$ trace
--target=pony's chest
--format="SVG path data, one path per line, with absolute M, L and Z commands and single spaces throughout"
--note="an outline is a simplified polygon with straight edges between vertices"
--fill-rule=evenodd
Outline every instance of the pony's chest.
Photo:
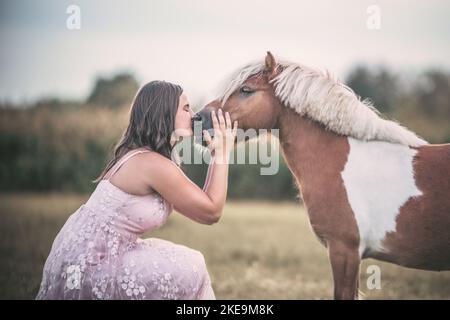
M 396 232 L 396 220 L 401 208 L 409 198 L 423 194 L 417 187 L 414 179 L 413 160 L 417 151 L 406 146 L 378 141 L 365 142 L 351 138 L 348 138 L 350 148 L 346 165 L 341 174 L 347 196 L 348 201 L 356 220 L 360 237 L 360 255 L 366 250 L 375 251 L 384 251 L 382 242 L 388 232 Z

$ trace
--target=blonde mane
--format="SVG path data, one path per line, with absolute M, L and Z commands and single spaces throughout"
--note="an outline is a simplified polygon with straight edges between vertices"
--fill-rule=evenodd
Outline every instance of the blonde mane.
M 293 109 L 300 115 L 304 116 L 323 124 L 325 128 L 338 134 L 352 137 L 361 140 L 377 140 L 406 145 L 415 147 L 426 144 L 427 142 L 396 122 L 381 118 L 378 112 L 367 100 L 363 101 L 348 87 L 334 78 L 329 74 L 295 63 L 283 61 L 277 63 L 283 70 L 271 81 L 274 85 L 276 95 L 284 105 Z M 266 63 L 259 61 L 249 64 L 235 71 L 228 80 L 219 97 L 223 103 L 249 78 L 263 71 Z

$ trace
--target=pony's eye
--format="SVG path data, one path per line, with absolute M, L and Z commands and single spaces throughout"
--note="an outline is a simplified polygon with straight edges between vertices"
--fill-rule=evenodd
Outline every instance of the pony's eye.
M 254 90 L 247 86 L 244 86 L 240 88 L 240 93 L 245 94 L 243 95 L 248 95 L 253 93 L 254 91 Z

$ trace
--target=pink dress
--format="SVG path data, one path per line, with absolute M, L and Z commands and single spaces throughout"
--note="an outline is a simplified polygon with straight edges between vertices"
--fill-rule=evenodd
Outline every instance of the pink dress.
M 126 193 L 106 179 L 101 180 L 87 202 L 71 215 L 56 237 L 44 267 L 41 285 L 36 299 L 215 299 L 209 276 L 203 255 L 198 251 L 157 238 L 141 239 L 143 232 L 156 229 L 164 225 L 172 209 L 169 203 L 155 192 L 144 196 L 139 196 Z M 112 168 L 110 177 L 118 170 L 123 163 L 136 154 L 150 151 L 146 149 L 135 149 L 127 154 Z

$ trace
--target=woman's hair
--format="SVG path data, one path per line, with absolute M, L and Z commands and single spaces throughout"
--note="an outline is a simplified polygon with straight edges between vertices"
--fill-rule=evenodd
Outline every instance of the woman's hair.
M 183 91 L 181 86 L 163 81 L 152 81 L 140 88 L 135 96 L 131 106 L 129 123 L 121 138 L 114 148 L 114 152 L 112 157 L 100 175 L 93 182 L 99 182 L 112 167 L 116 164 L 119 159 L 129 151 L 137 148 L 146 147 L 170 159 L 173 147 L 170 140 L 174 129 L 175 117 L 178 109 L 179 99 Z

